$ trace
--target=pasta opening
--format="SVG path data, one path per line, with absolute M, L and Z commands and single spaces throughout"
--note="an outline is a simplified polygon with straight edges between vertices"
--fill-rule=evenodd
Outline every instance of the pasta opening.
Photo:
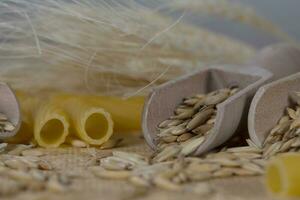
M 277 193 L 281 192 L 282 190 L 282 182 L 279 169 L 276 165 L 270 165 L 267 172 L 268 179 L 268 185 L 269 185 L 272 192 Z
M 89 137 L 95 140 L 101 139 L 105 136 L 107 135 L 107 134 L 109 123 L 104 115 L 100 113 L 92 113 L 87 119 L 85 123 L 85 131 L 88 137 Z
M 41 140 L 45 141 L 44 142 L 44 143 L 51 144 L 56 144 L 58 140 L 60 140 L 64 135 L 64 124 L 58 119 L 51 119 L 45 123 L 41 129 L 40 134 Z

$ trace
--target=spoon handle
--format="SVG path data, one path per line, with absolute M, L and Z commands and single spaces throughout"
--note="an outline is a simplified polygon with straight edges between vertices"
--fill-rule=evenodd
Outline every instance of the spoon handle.
M 254 58 L 249 61 L 249 65 L 254 66 L 258 66 L 263 68 L 273 73 L 273 77 L 268 81 L 270 82 L 288 76 L 295 73 L 300 72 L 300 48 L 297 47 L 286 43 L 280 43 L 282 44 L 277 44 L 266 47 L 261 50 Z

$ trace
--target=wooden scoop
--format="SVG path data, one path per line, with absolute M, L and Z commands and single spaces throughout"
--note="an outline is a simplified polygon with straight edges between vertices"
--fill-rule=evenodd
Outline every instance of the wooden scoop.
M 201 70 L 197 72 L 169 82 L 153 90 L 145 104 L 142 125 L 144 137 L 149 145 L 154 149 L 156 148 L 157 125 L 172 115 L 176 106 L 181 102 L 183 98 L 199 93 L 207 93 L 214 90 L 224 88 L 233 85 L 239 85 L 240 91 L 232 96 L 222 103 L 217 106 L 217 114 L 215 124 L 211 132 L 203 143 L 199 146 L 193 155 L 199 155 L 220 145 L 230 138 L 241 124 L 243 118 L 247 116 L 249 105 L 254 94 L 259 87 L 274 78 L 282 77 L 287 74 L 295 73 L 298 69 L 293 66 L 285 66 L 284 74 L 276 64 L 274 69 L 269 64 L 269 60 L 274 58 L 264 51 L 255 58 L 256 65 L 238 66 L 220 66 Z M 288 55 L 285 44 L 283 49 L 279 46 L 280 52 L 276 44 L 276 52 L 274 56 L 278 56 L 278 52 L 283 53 Z M 285 58 L 285 56 L 277 58 L 280 60 Z M 263 66 L 261 67 L 253 67 L 255 66 Z M 266 67 L 268 70 L 262 68 Z
M 212 149 L 223 143 L 231 137 L 238 127 L 243 116 L 243 113 L 247 111 L 247 106 L 258 87 L 271 78 L 272 74 L 264 69 L 255 67 L 247 67 L 243 68 L 239 66 L 231 66 L 220 66 L 208 68 L 167 83 L 158 87 L 150 94 L 149 98 L 144 107 L 143 120 L 142 126 L 145 139 L 150 146 L 155 150 L 156 144 L 157 125 L 173 114 L 175 108 L 182 100 L 185 97 L 200 93 L 206 93 L 234 85 L 238 85 L 241 90 L 222 103 L 217 105 L 217 112 L 215 125 L 207 138 L 199 147 L 195 153 L 197 155 Z
M 285 110 L 287 106 L 291 104 L 289 97 L 292 92 L 296 91 L 300 91 L 300 73 L 296 73 L 296 74 L 285 77 L 279 80 L 275 81 L 263 86 L 259 89 L 254 97 L 250 107 L 248 118 L 248 128 L 250 137 L 256 145 L 261 146 L 263 142 L 267 136 L 269 132 L 277 123 L 281 116 L 283 116 Z M 274 66 L 274 70 L 278 70 L 277 76 L 280 77 L 280 75 L 286 75 L 289 69 L 294 69 L 299 72 L 300 70 L 300 49 L 290 46 L 284 45 L 280 45 L 273 48 L 267 48 L 263 50 L 261 55 L 266 55 L 257 60 L 262 63 L 262 66 L 270 68 L 272 66 Z
M 15 127 L 16 128 L 12 131 L 8 132 L 0 132 L 0 139 L 2 139 L 14 136 L 16 134 L 20 127 L 21 122 L 21 118 L 19 104 L 15 95 L 9 86 L 5 83 L 0 82 L 0 96 L 1 94 L 0 103 L 0 113 L 4 114 Z

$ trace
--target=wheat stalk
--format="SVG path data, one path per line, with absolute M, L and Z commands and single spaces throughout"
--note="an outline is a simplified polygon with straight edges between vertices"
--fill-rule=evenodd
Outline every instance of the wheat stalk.
M 184 21 L 184 17 L 187 11 L 184 11 L 175 19 L 162 14 L 158 11 L 169 7 L 171 12 L 177 1 L 167 1 L 157 0 L 147 1 L 147 6 L 135 1 L 111 1 L 73 0 L 72 3 L 59 0 L 7 0 L 0 3 L 0 12 L 8 12 L 8 20 L 0 24 L 0 33 L 2 37 L 0 47 L 0 54 L 2 59 L 1 68 L 1 79 L 10 83 L 16 88 L 39 91 L 44 89 L 59 90 L 65 90 L 75 92 L 91 92 L 99 94 L 124 95 L 142 94 L 152 87 L 191 71 L 199 67 L 217 63 L 242 63 L 256 52 L 251 46 L 238 41 L 202 28 L 191 25 Z

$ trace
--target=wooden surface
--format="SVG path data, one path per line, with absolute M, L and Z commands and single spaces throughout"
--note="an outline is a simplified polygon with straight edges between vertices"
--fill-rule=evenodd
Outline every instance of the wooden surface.
M 69 190 L 63 193 L 46 191 L 42 192 L 32 192 L 30 191 L 19 193 L 10 197 L 0 197 L 0 199 L 15 200 L 80 200 L 84 199 L 89 200 L 135 200 L 139 199 L 144 200 L 166 200 L 171 199 L 180 200 L 184 199 L 189 200 L 197 200 L 201 199 L 210 200 L 261 200 L 275 199 L 268 195 L 265 189 L 263 181 L 263 177 L 254 177 L 232 178 L 221 179 L 213 180 L 208 182 L 214 191 L 214 193 L 208 196 L 203 196 L 189 192 L 172 192 L 155 188 L 139 188 L 132 185 L 125 181 L 117 181 L 101 179 L 95 177 L 86 170 L 86 167 L 96 161 L 97 156 L 103 154 L 103 151 L 92 148 L 88 149 L 60 148 L 61 149 L 44 150 L 45 154 L 43 158 L 51 163 L 55 169 L 64 173 L 78 176 L 74 180 Z M 139 137 L 125 144 L 126 145 L 118 150 L 121 150 L 142 153 L 143 154 L 150 154 L 151 150 L 145 145 L 144 140 Z M 192 187 L 190 184 L 185 187 Z

